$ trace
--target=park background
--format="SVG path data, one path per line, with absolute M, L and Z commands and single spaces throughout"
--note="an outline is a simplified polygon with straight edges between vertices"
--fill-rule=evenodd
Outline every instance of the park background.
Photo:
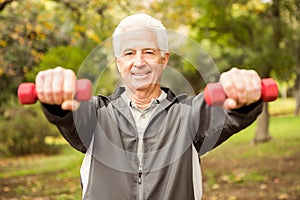
M 220 72 L 236 67 L 255 70 L 263 77 L 273 77 L 279 84 L 280 97 L 277 101 L 265 104 L 263 113 L 254 124 L 202 158 L 204 196 L 205 200 L 266 199 L 300 199 L 300 149 L 300 120 L 299 116 L 300 94 L 300 0 L 294 0 L 193 0 L 189 1 L 167 0 L 129 1 L 121 0 L 0 0 L 0 154 L 0 200 L 13 199 L 80 199 L 81 193 L 79 175 L 79 169 L 83 155 L 69 147 L 59 134 L 55 127 L 48 123 L 42 113 L 39 104 L 21 107 L 16 96 L 18 84 L 25 81 L 33 82 L 38 71 L 58 66 L 63 66 L 77 71 L 91 51 L 110 37 L 115 27 L 121 19 L 131 14 L 143 12 L 158 18 L 169 29 L 174 30 L 196 41 L 208 52 Z M 206 84 L 189 64 L 183 63 L 177 69 L 189 82 L 195 91 L 201 92 Z M 104 76 L 98 93 L 109 94 L 115 88 L 111 76 Z

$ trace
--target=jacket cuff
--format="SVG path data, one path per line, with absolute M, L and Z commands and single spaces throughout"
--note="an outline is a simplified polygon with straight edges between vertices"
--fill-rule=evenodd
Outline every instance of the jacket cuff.
M 70 121 L 67 119 L 72 118 L 73 120 L 73 116 L 72 111 L 64 110 L 62 110 L 60 105 L 52 105 L 41 103 L 42 109 L 45 115 L 49 122 L 53 123 L 54 124 L 59 124 L 61 122 L 66 121 Z
M 233 113 L 237 114 L 241 116 L 245 115 L 246 116 L 257 116 L 259 112 L 260 114 L 262 111 L 263 106 L 263 102 L 264 101 L 260 100 L 247 106 L 244 106 L 240 108 L 231 110 L 230 109 L 229 113 Z

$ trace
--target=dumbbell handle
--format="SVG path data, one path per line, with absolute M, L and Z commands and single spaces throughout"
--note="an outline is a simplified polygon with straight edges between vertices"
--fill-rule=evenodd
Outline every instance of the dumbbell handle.
M 226 98 L 226 95 L 220 82 L 216 83 L 209 83 L 204 90 L 204 98 L 206 103 L 211 106 L 215 106 L 222 105 Z M 271 78 L 265 78 L 267 79 L 262 79 L 261 84 L 261 100 L 265 102 L 268 102 L 276 100 L 278 96 L 278 87 L 276 82 Z
M 35 84 L 33 83 L 21 83 L 18 88 L 18 98 L 20 103 L 23 104 L 34 104 L 38 99 Z M 92 95 L 91 89 L 92 87 L 90 80 L 86 79 L 80 79 L 76 81 L 76 92 L 75 99 L 79 101 L 86 101 L 90 99 Z

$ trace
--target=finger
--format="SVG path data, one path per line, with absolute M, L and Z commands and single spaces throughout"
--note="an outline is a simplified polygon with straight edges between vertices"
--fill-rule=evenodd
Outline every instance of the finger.
M 232 78 L 231 79 L 230 74 L 226 73 L 222 73 L 224 74 L 221 74 L 220 81 L 222 85 L 224 91 L 228 99 L 229 98 L 235 99 L 237 98 L 236 94 L 234 90 L 234 86 Z
M 62 68 L 58 68 L 60 67 L 54 69 L 54 73 L 52 86 L 53 96 L 53 100 L 55 104 L 60 105 L 63 101 L 63 72 Z
M 247 101 L 248 95 L 247 91 L 248 91 L 249 84 L 247 82 L 247 78 L 246 80 L 242 73 L 242 71 L 235 76 L 233 76 L 233 79 L 235 91 L 237 98 L 235 99 L 238 105 L 239 104 L 245 104 Z
M 251 79 L 252 93 L 251 98 L 252 96 L 251 103 L 253 103 L 259 100 L 261 96 L 261 79 L 258 74 L 254 71 L 249 72 L 252 73 Z
M 70 100 L 74 99 L 76 90 L 76 77 L 73 71 L 71 70 L 65 70 L 64 73 L 64 81 L 63 86 L 64 96 L 64 100 Z
M 260 97 L 260 84 L 261 86 L 260 78 L 257 73 L 253 70 L 246 70 L 242 71 L 241 78 L 242 76 L 245 83 L 244 88 L 245 86 L 245 99 L 241 100 L 239 100 L 239 103 L 244 105 L 248 105 L 257 101 Z
M 242 105 L 248 104 L 247 103 L 250 98 L 251 100 L 251 96 L 252 92 L 249 92 L 252 90 L 252 86 L 250 81 L 250 76 L 248 70 L 237 70 L 232 73 L 232 77 L 234 88 L 234 92 L 236 93 L 236 97 L 235 101 L 237 102 L 238 107 Z
M 42 71 L 43 72 L 39 72 L 36 77 L 35 79 L 35 83 L 37 95 L 38 99 L 42 102 L 46 101 L 45 100 L 43 88 L 44 88 L 44 72 Z
M 80 107 L 80 102 L 79 102 L 75 100 L 67 100 L 63 102 L 61 106 L 62 109 L 65 110 L 75 111 L 76 110 Z
M 248 105 L 252 103 L 253 102 L 256 95 L 255 92 L 256 94 L 255 88 L 254 90 L 255 86 L 252 77 L 248 77 L 248 79 L 244 80 L 247 82 L 246 89 L 246 101 L 242 103 L 245 103 L 243 104 Z
M 49 69 L 50 70 L 46 70 L 44 74 L 44 79 L 43 90 L 45 102 L 43 103 L 54 104 L 52 89 L 53 73 L 53 71 Z
M 235 68 L 233 68 L 227 72 L 221 75 L 221 82 L 225 93 L 228 99 L 229 98 L 230 98 L 234 100 L 239 104 L 242 103 L 242 104 L 246 102 L 247 98 L 246 87 L 247 89 L 247 84 L 244 79 L 243 74 L 243 70 L 239 70 Z

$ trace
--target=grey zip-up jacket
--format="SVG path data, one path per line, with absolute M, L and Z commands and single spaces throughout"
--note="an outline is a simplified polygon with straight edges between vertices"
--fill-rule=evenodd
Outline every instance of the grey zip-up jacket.
M 193 164 L 195 157 L 192 153 L 197 152 L 196 157 L 199 163 L 198 155 L 202 155 L 219 145 L 233 135 L 249 125 L 255 120 L 262 110 L 262 101 L 236 110 L 227 111 L 219 107 L 210 107 L 206 105 L 202 93 L 191 97 L 185 95 L 175 96 L 168 88 L 162 88 L 167 94 L 166 100 L 159 103 L 152 116 L 144 133 L 143 144 L 143 160 L 138 159 L 137 151 L 138 135 L 137 129 L 129 107 L 120 96 L 126 90 L 120 86 L 115 93 L 108 97 L 99 95 L 86 102 L 82 102 L 80 107 L 76 112 L 62 111 L 59 106 L 43 105 L 43 110 L 48 120 L 56 125 L 66 140 L 76 149 L 86 154 L 81 171 L 81 177 L 83 185 L 83 200 L 133 200 L 137 199 L 158 200 L 186 200 L 201 199 L 202 191 L 202 180 L 195 180 L 195 173 L 200 172 L 200 166 Z M 197 179 L 202 179 L 200 174 Z

